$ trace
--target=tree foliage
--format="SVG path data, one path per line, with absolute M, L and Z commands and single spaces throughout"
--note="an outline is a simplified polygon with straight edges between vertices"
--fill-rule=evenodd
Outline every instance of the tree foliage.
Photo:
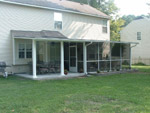
M 80 3 L 87 4 L 88 4 L 93 7 L 103 12 L 108 15 L 112 15 L 116 13 L 118 10 L 118 9 L 114 3 L 114 0 L 107 0 L 109 1 L 103 0 L 69 0 L 72 1 Z
M 119 18 L 120 19 L 112 20 L 110 22 L 110 30 L 111 40 L 114 41 L 120 41 L 120 32 L 122 29 L 123 24 L 124 26 L 125 21 L 123 19 Z
M 148 15 L 142 15 L 138 16 L 132 15 L 128 15 L 126 16 L 125 14 L 123 17 L 122 15 L 122 19 L 126 22 L 125 23 L 122 27 L 125 27 L 126 26 L 134 20 L 136 20 L 146 18 L 150 18 L 150 16 Z

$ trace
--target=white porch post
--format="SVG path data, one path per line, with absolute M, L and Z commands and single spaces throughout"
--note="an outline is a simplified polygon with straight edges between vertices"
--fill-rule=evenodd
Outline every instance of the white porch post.
M 87 74 L 87 49 L 85 41 L 83 44 L 83 57 L 84 55 L 83 60 L 84 66 L 83 64 L 84 68 L 84 73 Z
M 33 78 L 37 78 L 36 71 L 36 41 L 34 40 L 32 40 L 32 57 L 33 71 Z
M 61 75 L 64 76 L 64 42 L 61 42 Z
M 15 38 L 13 36 L 13 45 L 12 43 L 13 47 L 13 65 L 17 64 L 16 63 L 16 57 L 15 53 L 16 55 L 15 46 Z
M 132 66 L 132 52 L 131 49 L 132 51 L 131 45 L 130 43 L 129 48 L 130 60 L 130 69 Z

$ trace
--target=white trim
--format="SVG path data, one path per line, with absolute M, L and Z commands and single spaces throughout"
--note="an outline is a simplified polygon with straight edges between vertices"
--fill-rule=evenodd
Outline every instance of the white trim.
M 15 43 L 15 39 L 13 37 L 13 45 L 12 43 L 13 47 L 13 65 L 16 65 L 16 52 Z
M 79 12 L 71 11 L 62 9 L 50 8 L 41 6 L 26 4 L 20 3 L 7 1 L 1 0 L 0 1 L 1 2 L 8 3 L 12 4 L 25 6 L 32 7 L 45 9 L 57 11 L 65 12 L 69 12 L 70 13 L 83 15 L 95 17 L 102 18 L 110 20 L 111 18 L 108 16 L 103 16 L 97 15 L 86 13 Z
M 63 41 L 59 44 L 61 45 L 60 50 L 61 48 L 61 76 L 64 76 L 64 42 Z
M 120 70 L 122 70 L 122 45 L 120 43 Z
M 46 57 L 45 55 L 46 59 L 46 62 L 48 62 L 48 46 L 47 41 L 45 41 L 46 45 L 45 43 L 46 48 L 45 46 L 46 50 L 45 48 L 46 53 Z
M 130 68 L 132 67 L 132 49 L 131 48 L 132 48 L 130 44 Z
M 100 56 L 99 58 L 100 52 L 99 53 L 100 48 L 100 44 L 98 42 L 98 59 L 99 60 L 100 60 Z M 98 60 L 98 65 L 98 70 L 100 70 L 100 63 Z
M 118 43 L 131 44 L 140 44 L 137 42 L 126 42 L 116 41 L 102 40 L 97 40 L 83 39 L 70 39 L 72 38 L 68 39 L 63 39 L 49 38 L 50 39 L 46 38 L 42 38 L 36 37 L 38 38 L 33 38 L 19 37 L 13 37 L 16 39 L 27 39 L 40 41 L 44 40 L 51 41 L 57 41 L 61 42 L 59 41 L 70 42 L 101 42 L 114 43 Z
M 33 71 L 33 78 L 37 78 L 36 71 L 36 40 L 32 40 L 32 61 L 33 67 L 32 65 Z
M 84 73 L 87 74 L 87 48 L 85 42 L 83 44 L 83 60 L 84 66 L 83 64 L 84 69 Z

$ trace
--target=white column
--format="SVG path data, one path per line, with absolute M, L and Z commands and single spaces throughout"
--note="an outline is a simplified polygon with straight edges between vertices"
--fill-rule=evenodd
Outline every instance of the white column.
M 64 76 L 64 42 L 61 42 L 61 75 Z
M 46 62 L 48 62 L 48 44 L 47 43 L 49 42 L 45 41 L 45 48 L 46 54 L 45 59 L 46 57 Z
M 37 78 L 36 71 L 36 41 L 34 40 L 32 40 L 32 57 L 33 71 L 33 78 Z
M 84 66 L 83 64 L 84 68 L 84 73 L 87 74 L 87 48 L 85 42 L 83 44 L 83 62 Z
M 131 44 L 129 44 L 129 49 L 130 53 L 129 51 L 130 57 L 130 69 L 132 66 L 132 53 L 131 49 L 132 51 Z
M 99 50 L 100 44 L 98 42 L 98 70 L 100 70 L 100 56 L 99 58 L 100 50 L 99 52 L 100 48 Z
M 111 54 L 112 48 L 111 42 L 110 45 L 110 71 L 112 71 L 112 63 L 111 62 L 112 58 Z
M 15 38 L 13 38 L 13 45 L 12 43 L 13 47 L 13 65 L 17 64 L 16 63 L 16 57 L 15 53 L 16 55 L 15 46 Z
M 120 70 L 122 70 L 122 44 L 120 44 Z

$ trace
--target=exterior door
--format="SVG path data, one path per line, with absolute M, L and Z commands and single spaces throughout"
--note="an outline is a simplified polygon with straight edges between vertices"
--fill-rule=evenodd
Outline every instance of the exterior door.
M 69 71 L 72 72 L 77 72 L 77 46 L 76 45 L 74 46 L 70 46 L 70 62 Z

